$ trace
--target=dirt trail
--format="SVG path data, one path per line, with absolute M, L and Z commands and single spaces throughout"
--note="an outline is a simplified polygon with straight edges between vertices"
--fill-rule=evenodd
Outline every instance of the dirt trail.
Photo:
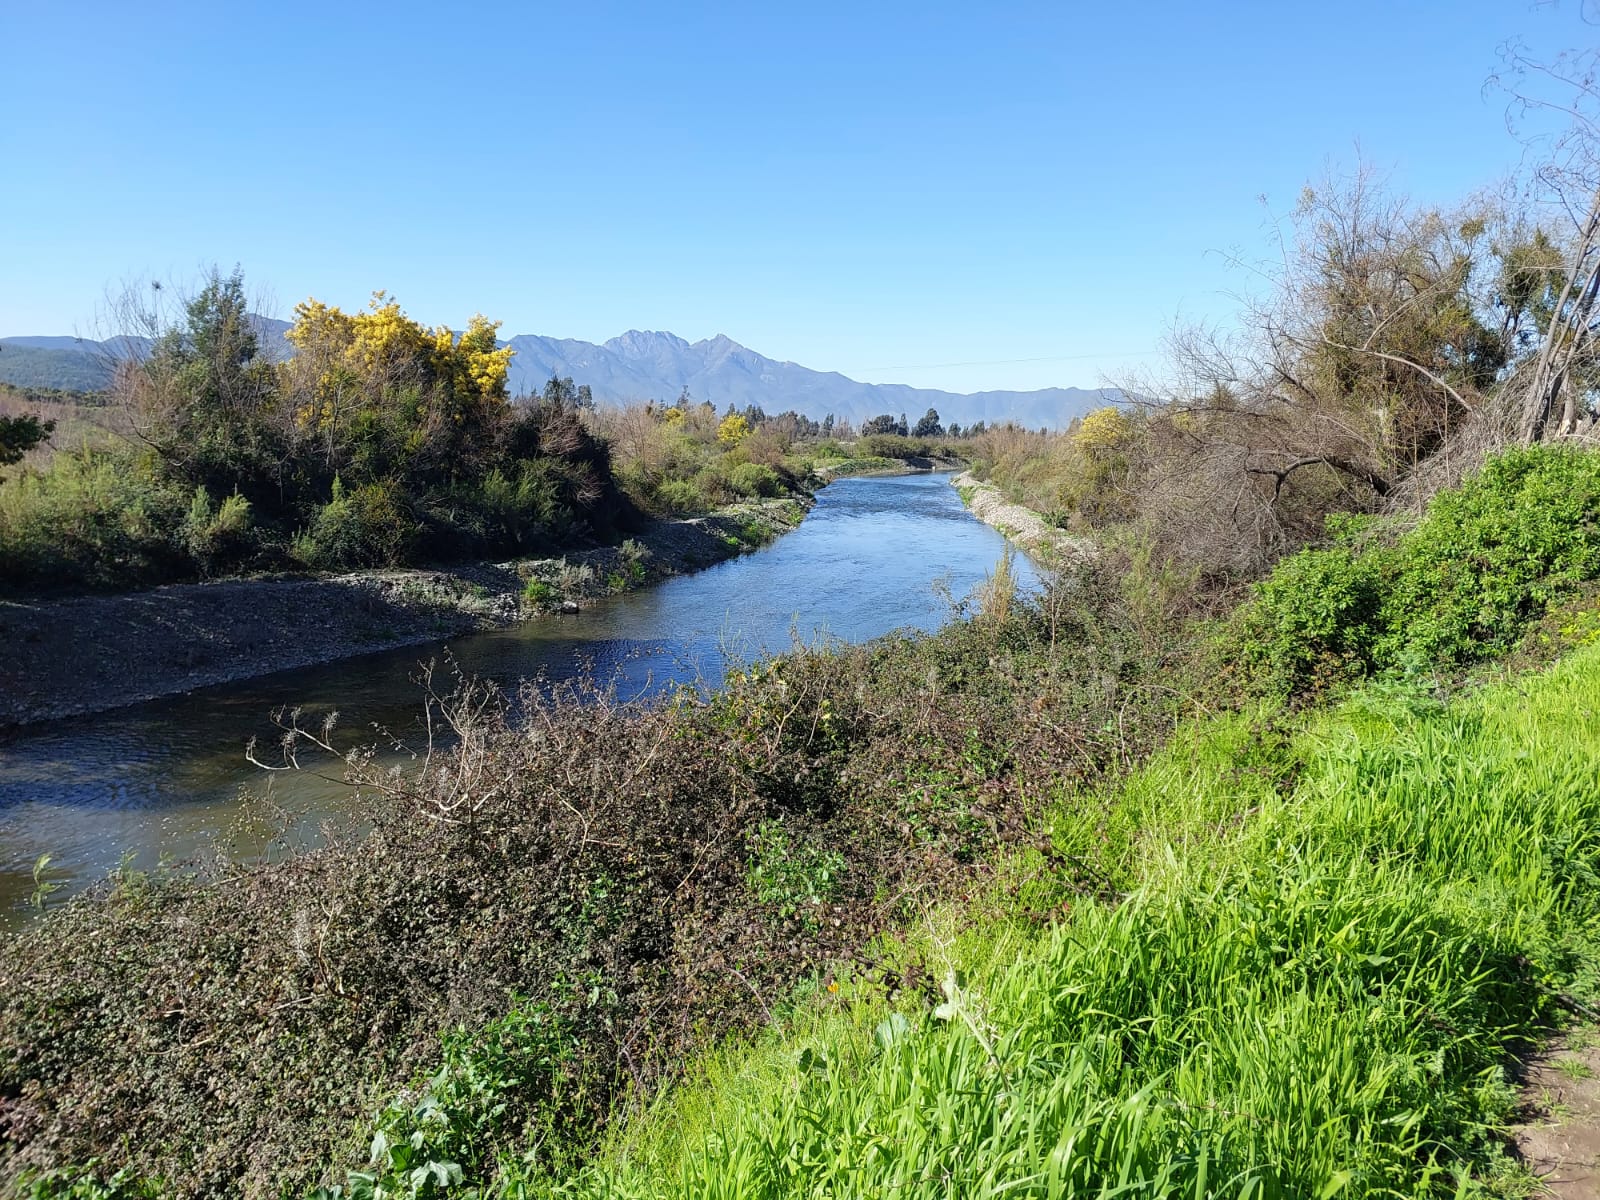
M 1600 1200 L 1600 1031 L 1589 1031 L 1586 1037 L 1555 1047 L 1530 1064 L 1523 1093 L 1531 1115 L 1515 1132 L 1515 1146 L 1519 1157 L 1531 1172 L 1539 1177 L 1548 1193 L 1564 1200 Z

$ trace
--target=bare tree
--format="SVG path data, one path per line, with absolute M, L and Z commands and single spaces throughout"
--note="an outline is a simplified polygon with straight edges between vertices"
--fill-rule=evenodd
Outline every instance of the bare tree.
M 1508 94 L 1507 125 L 1523 140 L 1534 163 L 1531 180 L 1534 202 L 1558 214 L 1567 225 L 1564 260 L 1553 271 L 1548 322 L 1536 356 L 1506 390 L 1507 408 L 1514 415 L 1517 437 L 1524 443 L 1576 434 L 1584 417 L 1591 425 L 1596 371 L 1595 337 L 1600 293 L 1600 50 L 1593 47 L 1563 52 L 1548 60 L 1537 57 L 1520 41 L 1503 48 L 1504 69 L 1490 82 Z M 1580 15 L 1592 31 L 1600 12 L 1593 2 L 1582 5 Z

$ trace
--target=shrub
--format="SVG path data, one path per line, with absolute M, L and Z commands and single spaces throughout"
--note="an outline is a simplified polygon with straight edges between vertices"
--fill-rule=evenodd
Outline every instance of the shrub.
M 1376 555 L 1360 555 L 1346 547 L 1306 550 L 1284 561 L 1257 589 L 1255 604 L 1245 619 L 1247 628 L 1246 652 L 1263 681 L 1274 690 L 1289 692 L 1308 686 L 1314 678 L 1335 675 L 1345 677 L 1364 673 L 1372 667 L 1375 644 L 1381 625 L 1383 600 Z
M 237 492 L 225 499 L 220 507 L 214 507 L 204 485 L 197 487 L 182 529 L 182 539 L 189 553 L 202 571 L 209 574 L 219 568 L 242 560 L 250 551 L 253 514 L 250 502 Z
M 396 486 L 391 482 L 368 484 L 347 494 L 336 477 L 331 501 L 319 511 L 309 531 L 295 542 L 295 555 L 308 565 L 324 570 L 394 565 L 404 561 L 417 535 L 417 525 L 406 513 Z
M 48 473 L 22 472 L 0 485 L 0 580 L 13 587 L 29 584 L 93 586 L 152 582 L 193 573 L 192 561 L 179 536 L 191 499 L 154 477 L 143 461 L 129 454 L 86 450 L 78 454 L 57 454 Z
M 1258 686 L 1281 695 L 1314 688 L 1333 678 L 1404 669 L 1460 667 L 1508 649 L 1549 606 L 1575 593 L 1583 583 L 1600 577 L 1600 455 L 1566 446 L 1511 450 L 1491 460 L 1458 488 L 1438 494 L 1417 526 L 1393 538 L 1354 521 L 1330 522 L 1346 544 L 1303 551 L 1286 559 L 1256 589 L 1255 601 L 1239 615 L 1235 637 Z
M 675 515 L 696 515 L 708 511 L 711 506 L 707 498 L 700 490 L 695 481 L 680 479 L 669 479 L 661 482 L 654 492 L 654 506 L 658 511 Z
M 740 496 L 771 498 L 782 493 L 782 483 L 777 473 L 770 467 L 761 463 L 747 462 L 734 467 L 728 476 L 728 486 Z

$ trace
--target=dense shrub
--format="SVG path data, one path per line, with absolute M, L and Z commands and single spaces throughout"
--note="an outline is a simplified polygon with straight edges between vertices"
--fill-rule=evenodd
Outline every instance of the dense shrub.
M 728 474 L 728 487 L 739 496 L 769 498 L 782 494 L 783 486 L 777 472 L 765 464 L 747 462 L 735 466 Z
M 214 575 L 258 565 L 342 569 L 553 548 L 587 535 L 609 540 L 632 524 L 637 514 L 615 484 L 608 445 L 591 433 L 580 414 L 581 391 L 557 383 L 531 402 L 513 407 L 504 382 L 511 351 L 495 344 L 494 324 L 475 316 L 463 332 L 423 328 L 381 295 L 366 312 L 350 315 L 311 300 L 299 306 L 288 336 L 298 352 L 285 363 L 261 355 L 238 273 L 213 277 L 167 326 L 143 361 L 126 363 L 117 375 L 117 408 L 140 433 L 140 451 L 123 444 L 28 466 L 0 484 L 0 586 L 18 590 L 43 586 L 125 586 Z
M 0 583 L 15 585 L 28 581 L 55 586 L 104 586 L 127 582 L 152 583 L 191 570 L 184 534 L 193 496 L 146 470 L 143 461 L 128 452 L 87 451 L 56 456 L 48 473 L 22 472 L 0 484 Z
M 956 452 L 956 447 L 950 440 L 942 438 L 912 437 L 889 434 L 873 434 L 859 439 L 856 452 L 860 456 L 888 458 L 902 460 L 953 456 Z
M 253 514 L 250 502 L 237 492 L 225 498 L 220 506 L 214 505 L 208 492 L 201 485 L 196 490 L 182 529 L 182 538 L 186 549 L 202 572 L 208 573 L 240 563 L 249 557 L 252 547 Z
M 1459 488 L 1438 494 L 1416 526 L 1394 537 L 1368 522 L 1349 520 L 1331 522 L 1343 544 L 1303 551 L 1284 560 L 1256 589 L 1255 602 L 1240 614 L 1235 635 L 1257 683 L 1281 694 L 1311 688 L 1329 680 L 1397 669 L 1462 666 L 1506 650 L 1554 603 L 1600 575 L 1600 455 L 1566 446 L 1511 450 L 1493 459 Z
M 295 541 L 295 556 L 307 565 L 324 570 L 393 565 L 404 561 L 417 534 L 416 522 L 408 515 L 393 483 L 367 484 L 347 494 L 336 476 L 331 501 L 320 509 L 307 532 Z
M 1036 607 L 1018 603 L 1006 620 L 956 626 L 936 637 L 785 657 L 736 674 L 718 695 L 626 709 L 584 692 L 525 697 L 528 728 L 509 728 L 490 710 L 463 721 L 464 745 L 409 779 L 361 770 L 369 832 L 271 866 L 217 865 L 208 878 L 124 876 L 105 897 L 72 902 L 13 940 L 0 963 L 0 1176 L 102 1159 L 102 1178 L 125 1166 L 168 1181 L 170 1195 L 267 1195 L 427 1167 L 418 1156 L 495 1175 L 502 1151 L 583 1147 L 621 1094 L 642 1095 L 710 1039 L 764 1020 L 770 1007 L 936 897 L 965 887 L 999 847 L 1030 836 L 1030 800 L 1121 758 L 1170 721 L 1137 686 L 1145 669 L 1112 612 L 1089 612 L 1104 590 L 1092 580 Z M 384 1138 L 374 1163 L 369 1122 L 376 1112 Z

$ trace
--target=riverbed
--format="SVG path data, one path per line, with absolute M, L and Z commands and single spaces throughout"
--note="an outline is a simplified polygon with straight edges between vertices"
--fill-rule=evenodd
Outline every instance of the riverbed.
M 310 723 L 336 711 L 335 739 L 341 747 L 374 743 L 379 727 L 414 745 L 421 740 L 422 691 L 416 681 L 425 663 L 490 679 L 510 691 L 526 678 L 569 679 L 589 672 L 629 700 L 684 682 L 716 687 L 730 664 L 806 643 L 867 640 L 896 630 L 933 630 L 949 618 L 1006 551 L 1003 537 L 967 512 L 945 474 L 838 480 L 824 489 L 801 527 L 766 548 L 645 590 L 595 600 L 580 613 L 226 684 L 106 713 L 27 728 L 0 746 L 0 925 L 27 919 L 39 856 L 52 856 L 40 879 L 57 888 L 47 904 L 106 876 L 126 855 L 134 867 L 185 861 L 219 848 L 236 855 L 292 853 L 316 841 L 324 818 L 354 816 L 336 763 L 271 775 L 248 763 L 243 750 L 252 737 L 271 752 L 274 710 L 299 706 Z M 1038 585 L 1031 564 L 1019 557 L 1015 569 L 1024 588 Z

